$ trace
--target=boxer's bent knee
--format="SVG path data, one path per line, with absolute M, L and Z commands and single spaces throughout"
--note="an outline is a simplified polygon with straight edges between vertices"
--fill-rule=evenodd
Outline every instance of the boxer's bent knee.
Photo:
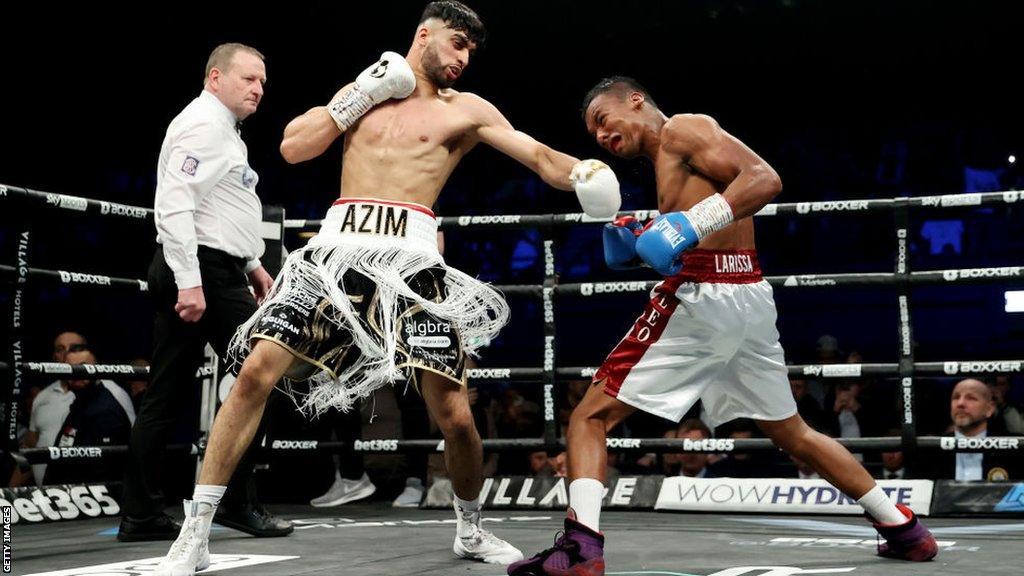
M 294 358 L 291 353 L 284 348 L 273 342 L 260 339 L 254 346 L 252 351 L 243 363 L 233 387 L 231 393 L 247 399 L 265 399 L 291 364 Z
M 573 411 L 570 417 L 570 426 L 603 426 L 607 431 L 614 427 L 636 409 L 604 393 L 604 380 L 592 384 L 580 403 Z
M 442 433 L 446 440 L 451 441 L 460 441 L 471 440 L 479 435 L 478 434 L 471 413 L 458 411 L 450 414 L 446 420 L 438 423 Z

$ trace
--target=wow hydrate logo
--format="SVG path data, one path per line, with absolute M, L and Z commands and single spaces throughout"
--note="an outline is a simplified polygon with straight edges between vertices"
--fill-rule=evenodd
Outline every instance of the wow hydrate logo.
M 664 480 L 655 509 L 730 511 L 765 511 L 827 513 L 862 513 L 861 508 L 851 499 L 823 480 L 757 479 L 701 479 L 674 477 Z M 896 502 L 914 507 L 922 506 L 926 510 L 930 503 L 932 486 L 930 481 L 885 481 L 880 483 L 884 492 Z

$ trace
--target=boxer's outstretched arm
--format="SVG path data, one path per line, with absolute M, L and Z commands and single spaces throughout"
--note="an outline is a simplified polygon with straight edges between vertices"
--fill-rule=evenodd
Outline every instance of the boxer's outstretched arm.
M 569 178 L 572 168 L 580 160 L 555 150 L 539 142 L 527 134 L 514 129 L 511 124 L 492 104 L 474 95 L 464 93 L 459 96 L 466 99 L 476 123 L 476 134 L 478 139 L 525 165 L 536 173 L 548 184 L 558 189 L 569 191 L 574 190 Z
M 671 117 L 662 132 L 662 147 L 665 151 L 674 154 L 696 171 L 715 181 L 728 183 L 722 194 L 731 207 L 736 220 L 753 215 L 778 195 L 782 189 L 781 180 L 773 168 L 746 145 L 720 128 L 717 122 L 707 115 L 683 114 Z
M 327 106 L 318 106 L 295 118 L 286 126 L 280 148 L 281 155 L 289 163 L 294 164 L 315 158 L 322 154 L 342 133 L 337 124 L 328 111 Z M 350 83 L 344 87 L 332 98 L 332 102 L 338 100 L 342 95 L 353 87 L 355 83 Z

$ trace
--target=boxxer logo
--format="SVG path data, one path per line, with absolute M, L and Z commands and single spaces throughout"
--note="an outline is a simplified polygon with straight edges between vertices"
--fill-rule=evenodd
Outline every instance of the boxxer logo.
M 144 208 L 102 201 L 100 203 L 100 212 L 105 215 L 110 214 L 138 218 L 144 218 L 148 215 Z
M 514 224 L 520 222 L 520 215 L 492 215 L 490 216 L 462 216 L 458 217 L 459 225 L 464 226 L 472 224 Z
M 471 378 L 484 379 L 506 379 L 511 377 L 511 369 L 496 369 L 488 368 L 486 369 L 471 369 L 467 370 L 467 376 Z
M 63 447 L 49 447 L 50 457 L 51 460 L 57 460 L 61 458 L 99 458 L 103 455 L 101 447 L 85 447 L 65 446 Z
M 272 444 L 272 449 L 291 450 L 315 450 L 318 446 L 318 441 L 314 440 L 274 440 Z
M 637 449 L 641 447 L 641 439 L 617 438 L 606 438 L 606 444 L 607 448 L 632 449 Z

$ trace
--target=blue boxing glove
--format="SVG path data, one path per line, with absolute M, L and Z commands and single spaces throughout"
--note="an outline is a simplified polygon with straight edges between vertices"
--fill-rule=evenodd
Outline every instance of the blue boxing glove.
M 635 251 L 642 260 L 663 276 L 671 276 L 676 274 L 684 267 L 680 256 L 682 252 L 697 245 L 700 238 L 686 212 L 674 212 L 658 216 L 652 223 L 637 239 L 635 243 Z
M 604 225 L 603 234 L 603 241 L 605 261 L 609 268 L 616 270 L 623 270 L 643 267 L 636 251 L 637 240 L 644 228 L 634 216 L 623 216 L 610 223 Z

